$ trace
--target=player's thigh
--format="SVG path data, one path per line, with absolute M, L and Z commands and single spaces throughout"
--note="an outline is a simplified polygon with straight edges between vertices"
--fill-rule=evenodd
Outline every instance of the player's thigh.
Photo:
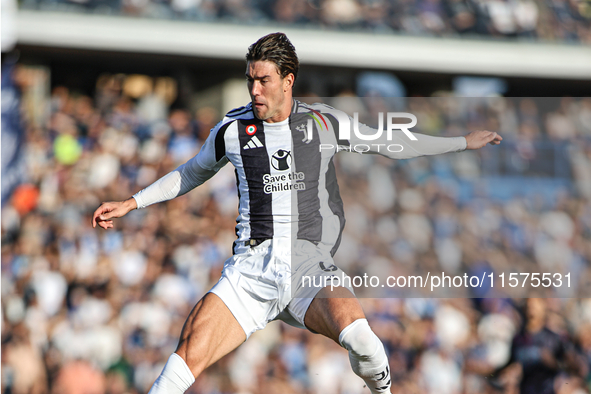
M 236 348 L 246 340 L 246 334 L 227 306 L 216 294 L 208 293 L 198 302 L 191 312 L 184 325 L 176 353 L 183 357 L 194 375 L 198 375 L 205 369 Z
M 341 331 L 355 320 L 365 318 L 361 305 L 349 290 L 343 287 L 336 287 L 332 292 L 330 287 L 326 287 L 320 290 L 310 305 L 305 315 L 304 321 L 307 328 L 313 331 L 332 339 L 338 343 L 338 339 Z

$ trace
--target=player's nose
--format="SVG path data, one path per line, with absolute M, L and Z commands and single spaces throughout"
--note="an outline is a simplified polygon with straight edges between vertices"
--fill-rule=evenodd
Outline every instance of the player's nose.
M 252 97 L 260 95 L 260 82 L 256 81 L 254 81 L 251 86 L 250 91 Z

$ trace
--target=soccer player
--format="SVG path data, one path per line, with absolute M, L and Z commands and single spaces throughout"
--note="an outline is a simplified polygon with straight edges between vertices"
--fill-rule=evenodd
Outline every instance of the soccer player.
M 344 224 L 344 214 L 332 159 L 338 148 L 364 143 L 355 132 L 345 141 L 338 134 L 342 113 L 323 104 L 307 105 L 291 98 L 299 66 L 295 49 L 284 33 L 274 33 L 261 38 L 248 48 L 246 74 L 251 101 L 248 105 L 231 111 L 214 127 L 199 153 L 189 161 L 125 201 L 104 203 L 93 213 L 92 224 L 107 229 L 113 227 L 113 220 L 137 209 L 182 195 L 203 183 L 230 161 L 235 167 L 239 197 L 239 211 L 232 257 L 226 260 L 221 279 L 195 306 L 182 329 L 179 344 L 150 390 L 150 394 L 181 394 L 190 387 L 201 372 L 244 342 L 252 333 L 265 327 L 268 322 L 277 319 L 328 337 L 347 349 L 353 371 L 364 380 L 372 393 L 390 393 L 391 382 L 386 353 L 381 342 L 369 326 L 359 302 L 350 287 L 305 287 L 301 279 L 304 275 L 322 278 L 342 275 L 331 259 L 337 249 Z M 401 131 L 391 138 L 404 149 L 376 152 L 392 158 L 404 158 L 481 148 L 488 143 L 498 144 L 502 138 L 493 132 L 475 131 L 464 137 L 442 138 L 416 134 L 414 142 Z M 325 127 L 305 131 L 310 114 L 320 117 Z

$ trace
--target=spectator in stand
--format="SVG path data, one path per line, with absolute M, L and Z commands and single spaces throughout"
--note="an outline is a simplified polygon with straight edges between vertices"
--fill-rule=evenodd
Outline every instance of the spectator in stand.
M 389 34 L 395 32 L 413 35 L 451 36 L 464 35 L 486 38 L 490 36 L 503 38 L 547 41 L 591 43 L 591 7 L 586 0 L 420 0 L 413 1 L 399 0 L 269 0 L 173 0 L 169 1 L 149 0 L 24 0 L 20 7 L 63 11 L 84 12 L 91 10 L 96 12 L 165 19 L 173 18 L 197 21 L 260 24 L 282 23 L 320 29 L 329 28 L 343 30 L 375 32 Z

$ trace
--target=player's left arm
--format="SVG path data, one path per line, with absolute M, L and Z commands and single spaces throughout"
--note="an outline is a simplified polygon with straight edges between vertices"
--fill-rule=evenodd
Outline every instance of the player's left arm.
M 374 141 L 369 145 L 371 149 L 370 153 L 377 153 L 393 159 L 405 159 L 423 156 L 436 155 L 445 153 L 479 149 L 488 144 L 497 145 L 502 141 L 502 137 L 496 132 L 484 131 L 473 131 L 465 136 L 457 137 L 444 137 L 432 136 L 419 133 L 412 133 L 414 140 L 410 139 L 408 135 L 399 130 L 393 130 L 391 140 L 387 140 L 385 131 L 379 140 Z M 367 143 L 367 141 L 356 140 L 351 142 L 352 144 Z
M 502 141 L 502 137 L 496 132 L 484 131 L 474 131 L 464 136 L 458 137 L 440 137 L 407 131 L 406 133 L 399 129 L 390 131 L 384 130 L 377 139 L 361 139 L 353 128 L 354 120 L 350 119 L 351 129 L 347 142 L 338 139 L 340 125 L 334 113 L 330 113 L 331 126 L 339 146 L 348 145 L 351 152 L 360 152 L 354 147 L 363 147 L 361 151 L 369 147 L 368 153 L 376 153 L 394 159 L 405 159 L 468 150 L 479 149 L 488 144 L 497 145 Z M 359 133 L 366 136 L 376 135 L 377 130 L 364 124 L 358 123 Z
M 503 140 L 499 133 L 488 131 L 474 131 L 464 136 L 456 137 L 439 137 L 397 129 L 389 131 L 384 130 L 380 133 L 375 129 L 364 124 L 358 123 L 343 112 L 327 106 L 318 107 L 328 121 L 328 127 L 334 135 L 337 147 L 336 152 L 345 151 L 380 154 L 393 159 L 405 159 L 423 156 L 463 151 L 468 149 L 472 150 L 481 148 L 488 144 L 497 145 Z M 346 140 L 340 140 L 340 134 L 341 122 L 348 122 L 350 131 Z M 366 137 L 360 139 L 358 133 Z M 355 122 L 359 130 L 354 129 Z M 372 137 L 379 134 L 377 138 Z

